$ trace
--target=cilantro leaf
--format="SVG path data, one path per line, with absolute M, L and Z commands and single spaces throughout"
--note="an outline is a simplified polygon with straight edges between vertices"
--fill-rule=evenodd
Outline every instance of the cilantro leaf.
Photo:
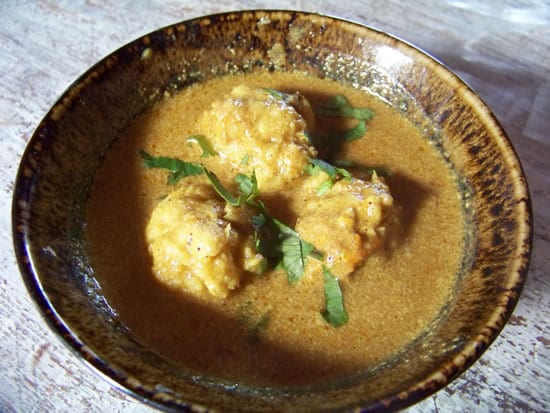
M 270 215 L 262 202 L 257 199 L 259 192 L 255 171 L 249 176 L 238 174 L 235 179 L 240 191 L 239 195 L 232 194 L 230 190 L 223 185 L 216 174 L 200 165 L 173 158 L 161 157 L 154 157 L 141 150 L 140 154 L 146 168 L 162 168 L 171 171 L 169 178 L 169 183 L 174 183 L 185 176 L 197 175 L 204 173 L 219 196 L 232 206 L 237 206 L 247 205 L 256 209 L 260 212 L 251 219 L 254 230 L 254 235 L 257 251 L 264 256 L 272 267 L 281 265 L 287 274 L 289 282 L 294 283 L 302 277 L 304 272 L 307 258 L 311 256 L 320 259 L 322 255 L 313 245 L 305 241 L 290 227 Z M 330 171 L 338 174 L 337 168 L 331 167 Z M 328 168 L 322 164 L 320 168 Z
M 300 280 L 304 273 L 307 258 L 314 249 L 313 245 L 305 241 L 298 236 L 288 236 L 283 239 L 281 243 L 282 263 L 284 270 L 286 271 L 289 283 L 293 284 Z
M 366 121 L 372 119 L 374 116 L 374 111 L 369 108 L 356 108 L 351 105 L 346 97 L 341 95 L 336 95 L 314 109 L 314 113 L 319 116 L 344 117 L 349 118 L 353 118 Z
M 316 251 L 313 245 L 301 239 L 298 233 L 288 226 L 270 215 L 262 202 L 256 199 L 259 194 L 255 172 L 249 177 L 242 174 L 237 175 L 235 179 L 241 192 L 240 196 L 235 196 L 222 184 L 214 173 L 206 169 L 205 173 L 216 191 L 225 201 L 234 206 L 248 205 L 259 210 L 259 214 L 252 217 L 255 241 L 257 251 L 265 257 L 273 267 L 281 263 L 290 283 L 294 283 L 300 279 L 304 272 L 306 261 L 309 256 L 319 257 L 320 253 Z
M 356 140 L 360 138 L 365 134 L 367 129 L 365 120 L 360 120 L 357 125 L 349 129 L 344 131 L 342 134 L 338 136 L 338 140 L 346 142 L 350 142 Z
M 261 317 L 253 326 L 250 333 L 253 338 L 257 338 L 260 333 L 265 330 L 266 330 L 269 324 L 271 315 L 270 311 L 265 312 Z
M 310 158 L 310 164 L 314 166 L 313 172 L 317 168 L 322 171 L 326 173 L 331 179 L 335 180 L 340 178 L 345 179 L 351 179 L 351 174 L 345 169 L 334 166 L 327 162 L 321 159 Z
M 333 187 L 334 183 L 330 178 L 320 184 L 317 189 L 317 194 L 318 196 L 322 196 L 328 192 Z
M 217 151 L 214 150 L 211 144 L 205 136 L 201 135 L 192 135 L 187 138 L 186 141 L 189 144 L 195 143 L 199 145 L 202 151 L 201 157 L 205 158 L 218 155 Z
M 258 231 L 266 224 L 267 220 L 265 216 L 263 213 L 259 213 L 261 214 L 256 215 L 251 218 L 251 220 L 253 227 L 256 231 Z
M 323 159 L 330 159 L 339 152 L 341 148 L 345 143 L 354 141 L 363 137 L 367 129 L 365 121 L 360 120 L 357 125 L 349 129 L 340 131 L 341 130 L 330 130 L 327 136 L 315 137 L 314 144 L 320 153 Z
M 271 268 L 275 267 L 280 261 L 281 254 L 279 246 L 280 245 L 279 232 L 277 228 L 272 221 L 271 217 L 263 212 L 259 212 L 259 214 L 252 217 L 251 219 L 254 230 L 254 235 L 256 250 L 269 261 L 267 262 Z
M 228 203 L 233 206 L 238 206 L 242 205 L 244 200 L 242 196 L 235 197 L 219 180 L 217 176 L 212 172 L 206 169 L 204 169 L 205 174 L 218 194 Z
M 291 228 L 274 218 L 272 218 L 273 222 L 280 232 L 278 237 L 281 241 L 280 244 L 281 260 L 283 267 L 287 274 L 288 281 L 292 284 L 298 281 L 303 275 L 305 268 L 307 258 L 315 249 L 313 245 L 300 238 L 299 234 Z
M 310 158 L 308 166 L 305 171 L 311 175 L 318 175 L 319 171 L 325 172 L 330 178 L 322 183 L 317 189 L 317 194 L 320 196 L 324 195 L 327 191 L 331 189 L 334 183 L 342 179 L 351 180 L 351 174 L 345 169 L 334 166 L 327 162 L 323 160 L 319 159 Z
M 218 194 L 228 203 L 233 206 L 240 206 L 246 204 L 251 204 L 259 194 L 259 190 L 255 173 L 254 171 L 250 177 L 239 173 L 235 178 L 241 192 L 241 194 L 237 196 L 233 195 L 220 181 L 214 173 L 206 169 L 204 169 L 205 174 Z
M 139 153 L 145 168 L 153 168 L 166 169 L 171 172 L 168 177 L 168 184 L 173 185 L 183 178 L 189 176 L 194 176 L 202 174 L 205 170 L 201 164 L 183 161 L 176 158 L 162 157 L 155 157 L 142 150 Z
M 289 95 L 288 94 L 283 92 L 276 89 L 270 88 L 263 88 L 263 90 L 271 95 L 277 99 L 281 100 L 286 101 L 289 99 Z
M 333 275 L 326 267 L 323 267 L 324 286 L 325 304 L 325 309 L 321 314 L 327 323 L 328 323 L 334 327 L 338 327 L 344 324 L 348 321 L 348 315 L 344 307 L 343 297 L 338 278 Z
M 257 205 L 260 209 L 260 213 L 252 218 L 253 225 L 255 232 L 256 248 L 262 255 L 268 259 L 272 267 L 274 267 L 280 264 L 286 273 L 289 283 L 293 284 L 299 280 L 303 275 L 308 257 L 321 258 L 322 254 L 316 250 L 314 246 L 301 238 L 298 233 L 288 226 L 270 215 L 266 210 L 262 202 L 258 202 Z
M 374 171 L 379 176 L 387 177 L 392 175 L 392 171 L 387 168 L 380 166 L 375 167 L 363 165 L 359 163 L 349 160 L 341 159 L 332 161 L 334 165 L 340 168 L 355 169 L 366 174 L 371 175 Z
M 238 185 L 240 190 L 243 194 L 245 202 L 250 202 L 259 196 L 259 190 L 256 175 L 254 170 L 251 176 L 249 177 L 243 174 L 238 174 L 235 178 L 235 180 Z
M 336 95 L 314 108 L 315 115 L 320 116 L 330 117 L 353 118 L 358 120 L 357 124 L 351 128 L 346 130 L 331 130 L 326 137 L 316 137 L 313 141 L 317 143 L 318 148 L 323 154 L 325 159 L 329 159 L 333 154 L 337 153 L 344 143 L 353 141 L 363 137 L 367 130 L 366 122 L 373 118 L 375 114 L 373 110 L 369 108 L 357 108 L 353 107 L 345 96 L 340 95 Z
M 258 314 L 258 308 L 250 300 L 238 307 L 237 319 L 243 328 L 247 331 L 248 339 L 250 344 L 255 344 L 256 341 L 261 338 L 261 333 L 268 328 L 271 320 L 271 310 L 269 309 L 262 314 Z

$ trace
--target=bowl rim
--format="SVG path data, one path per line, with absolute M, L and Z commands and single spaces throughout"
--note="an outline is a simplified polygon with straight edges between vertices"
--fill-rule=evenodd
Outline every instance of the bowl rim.
M 149 390 L 114 368 L 84 344 L 59 315 L 43 288 L 29 248 L 27 228 L 22 217 L 28 209 L 26 202 L 34 181 L 32 177 L 26 176 L 25 161 L 32 156 L 32 151 L 37 141 L 37 136 L 47 120 L 56 116 L 57 109 L 65 105 L 67 99 L 71 100 L 77 95 L 80 83 L 107 63 L 113 57 L 157 32 L 162 32 L 182 24 L 190 24 L 213 19 L 237 19 L 247 15 L 258 17 L 269 15 L 274 17 L 278 14 L 293 14 L 337 21 L 394 41 L 416 57 L 432 63 L 437 75 L 445 78 L 444 83 L 459 85 L 465 90 L 464 97 L 471 101 L 484 119 L 484 124 L 489 125 L 498 133 L 503 151 L 519 170 L 516 182 L 522 194 L 525 205 L 525 217 L 522 231 L 517 230 L 523 246 L 519 264 L 509 273 L 516 272 L 516 278 L 510 289 L 516 293 L 515 297 L 503 296 L 503 302 L 496 304 L 486 329 L 445 363 L 426 377 L 397 394 L 393 394 L 367 406 L 359 404 L 353 407 L 366 411 L 384 411 L 404 408 L 420 401 L 442 389 L 467 370 L 488 348 L 501 332 L 516 306 L 527 277 L 533 244 L 533 209 L 529 188 L 519 156 L 506 132 L 489 107 L 466 82 L 442 62 L 422 49 L 394 35 L 373 26 L 346 18 L 325 13 L 286 9 L 244 9 L 208 14 L 177 21 L 140 35 L 106 54 L 76 78 L 60 95 L 41 120 L 26 145 L 20 160 L 15 180 L 11 207 L 12 239 L 16 261 L 27 290 L 40 314 L 59 341 L 89 368 L 117 389 L 152 407 L 167 411 L 206 411 L 208 407 L 181 400 L 158 399 L 159 394 L 171 394 L 162 389 Z

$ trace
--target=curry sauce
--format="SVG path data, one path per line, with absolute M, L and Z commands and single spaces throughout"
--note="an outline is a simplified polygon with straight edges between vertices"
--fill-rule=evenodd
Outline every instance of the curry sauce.
M 92 267 L 108 301 L 124 323 L 155 350 L 191 371 L 228 381 L 252 385 L 292 386 L 336 379 L 359 372 L 387 359 L 423 333 L 437 316 L 449 298 L 456 281 L 463 253 L 464 227 L 460 198 L 455 176 L 441 155 L 410 121 L 376 97 L 341 84 L 296 73 L 259 73 L 224 77 L 194 85 L 173 96 L 167 96 L 139 117 L 120 134 L 97 173 L 88 205 L 86 232 Z M 340 280 L 349 321 L 338 328 L 328 325 L 320 314 L 324 307 L 323 278 L 319 271 L 310 271 L 304 279 L 290 285 L 282 269 L 274 269 L 264 274 L 244 270 L 239 283 L 220 296 L 198 295 L 169 285 L 155 276 L 153 258 L 145 231 L 155 210 L 176 188 L 167 184 L 165 171 L 145 169 L 138 154 L 142 151 L 205 164 L 213 169 L 224 183 L 232 182 L 239 166 L 215 158 L 203 159 L 197 146 L 188 144 L 186 138 L 221 126 L 204 124 L 204 114 L 237 86 L 244 84 L 252 88 L 270 88 L 291 93 L 298 91 L 314 106 L 334 95 L 344 95 L 354 106 L 372 108 L 375 113 L 364 136 L 344 145 L 339 156 L 358 163 L 385 167 L 393 173 L 384 179 L 399 210 L 399 225 L 384 247 L 374 251 L 348 276 Z M 324 236 L 334 221 L 334 207 L 320 199 L 304 202 L 303 187 L 294 180 L 283 180 L 275 187 L 267 187 L 264 201 L 279 219 L 311 235 L 313 243 Z M 327 240 L 340 245 L 352 245 L 344 233 Z M 192 186 L 185 178 L 178 185 L 183 188 Z M 309 209 L 307 218 L 298 219 L 304 209 Z M 275 181 L 266 179 L 266 186 Z

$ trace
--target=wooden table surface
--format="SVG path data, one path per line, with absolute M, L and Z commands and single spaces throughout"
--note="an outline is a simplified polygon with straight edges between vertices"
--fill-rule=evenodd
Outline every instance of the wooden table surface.
M 46 326 L 25 288 L 17 268 L 11 241 L 11 196 L 19 160 L 26 144 L 40 120 L 68 85 L 91 65 L 126 42 L 162 26 L 209 13 L 248 8 L 300 9 L 335 15 L 365 23 L 407 40 L 441 60 L 471 85 L 492 109 L 515 145 L 525 170 L 533 199 L 535 239 L 530 272 L 521 298 L 510 321 L 499 337 L 475 365 L 443 390 L 410 408 L 410 412 L 447 412 L 550 411 L 550 279 L 550 2 L 546 1 L 472 1 L 330 0 L 312 1 L 289 0 L 240 2 L 236 0 L 167 1 L 157 0 L 50 0 L 34 1 L 0 0 L 0 382 L 0 412 L 151 412 L 150 408 L 114 388 L 77 359 Z

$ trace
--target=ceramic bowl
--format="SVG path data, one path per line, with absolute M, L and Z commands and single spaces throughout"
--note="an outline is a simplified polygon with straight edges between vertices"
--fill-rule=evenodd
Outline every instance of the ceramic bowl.
M 354 409 L 369 411 L 403 408 L 439 390 L 469 367 L 498 335 L 515 306 L 527 274 L 532 240 L 531 205 L 526 181 L 514 149 L 492 113 L 467 85 L 441 64 L 414 47 L 389 35 L 355 23 L 321 15 L 287 11 L 251 11 L 213 15 L 182 22 L 159 30 L 135 40 L 103 59 L 73 83 L 40 123 L 25 152 L 19 170 L 13 200 L 13 233 L 15 249 L 23 278 L 48 324 L 75 353 L 121 389 L 145 402 L 167 410 L 201 410 L 244 411 Z M 432 333 L 417 341 L 392 363 L 384 363 L 346 384 L 295 389 L 251 388 L 189 374 L 140 343 L 110 310 L 90 269 L 83 237 L 84 208 L 92 179 L 105 151 L 126 123 L 168 92 L 172 93 L 194 83 L 229 73 L 249 72 L 258 68 L 273 70 L 297 70 L 336 80 L 373 93 L 399 109 L 425 131 L 436 131 L 440 148 L 462 178 L 464 206 L 472 225 L 468 254 L 452 302 Z

